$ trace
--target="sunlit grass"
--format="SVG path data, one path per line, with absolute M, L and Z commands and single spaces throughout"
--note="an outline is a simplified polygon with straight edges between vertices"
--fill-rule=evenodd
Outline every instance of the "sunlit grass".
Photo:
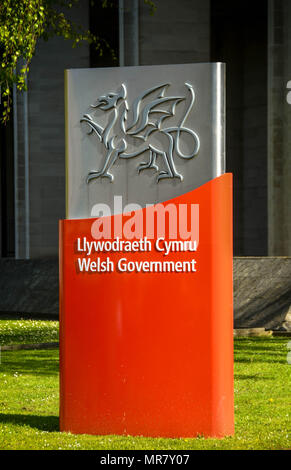
M 215 439 L 158 439 L 124 436 L 102 436 L 74 435 L 58 432 L 58 350 L 16 351 L 2 352 L 2 361 L 0 367 L 0 449 L 159 449 L 163 450 L 172 449 L 291 449 L 291 428 L 290 421 L 291 399 L 291 366 L 287 362 L 287 338 L 237 338 L 235 342 L 235 413 L 236 431 L 235 436 L 219 440 Z
M 7 345 L 29 343 L 33 343 L 54 342 L 58 341 L 59 329 L 59 323 L 55 321 L 27 320 L 4 320 L 0 319 L 0 346 Z

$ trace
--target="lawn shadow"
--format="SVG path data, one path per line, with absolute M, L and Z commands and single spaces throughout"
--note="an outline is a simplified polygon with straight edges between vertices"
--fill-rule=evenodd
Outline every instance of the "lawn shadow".
M 0 413 L 0 423 L 7 423 L 22 426 L 28 426 L 32 428 L 35 428 L 42 431 L 51 432 L 59 432 L 59 417 L 51 415 L 52 416 L 47 416 L 24 414 L 6 414 Z
M 281 347 L 283 342 L 272 339 L 256 338 L 239 338 L 235 343 L 235 363 L 269 363 L 286 364 L 286 357 L 285 348 L 284 351 Z
M 257 363 L 266 364 L 280 364 L 284 365 L 288 363 L 287 362 L 285 356 L 281 355 L 284 357 L 281 359 L 279 359 L 274 356 L 274 358 L 265 359 L 264 357 L 257 357 L 259 356 L 248 358 L 244 358 L 246 357 L 241 358 L 237 357 L 235 358 L 235 362 L 238 364 L 242 363 L 247 364 L 253 364 Z
M 2 372 L 18 373 L 38 376 L 56 376 L 59 371 L 58 351 L 53 350 L 20 350 L 18 351 L 6 351 L 2 353 L 2 357 L 1 368 Z
M 261 381 L 262 380 L 273 380 L 273 378 L 271 377 L 262 376 L 254 375 L 250 375 L 234 374 L 234 379 L 243 380 Z

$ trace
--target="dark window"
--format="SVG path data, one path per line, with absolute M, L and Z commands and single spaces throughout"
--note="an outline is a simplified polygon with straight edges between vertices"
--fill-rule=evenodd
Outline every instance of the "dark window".
M 267 255 L 267 18 L 268 0 L 253 1 L 247 0 L 211 0 L 211 60 L 226 62 L 227 116 L 226 135 L 227 170 L 234 174 L 234 254 L 243 256 L 254 255 Z
M 109 67 L 118 66 L 119 35 L 119 31 L 118 0 L 107 1 L 107 6 L 102 7 L 103 2 L 99 1 L 90 6 L 90 31 L 101 39 L 102 55 L 99 52 L 95 47 L 91 45 L 90 50 L 90 63 L 91 67 Z
M 1 209 L 0 226 L 0 257 L 13 257 L 15 254 L 14 227 L 14 170 L 13 147 L 13 117 L 11 116 L 10 121 L 5 125 L 0 123 L 0 205 Z M 0 104 L 0 111 L 2 115 L 2 107 Z

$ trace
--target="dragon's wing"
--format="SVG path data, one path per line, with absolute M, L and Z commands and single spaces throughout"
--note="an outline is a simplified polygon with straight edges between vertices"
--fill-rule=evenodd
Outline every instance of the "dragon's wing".
M 155 130 L 160 129 L 163 120 L 174 115 L 176 106 L 179 102 L 184 100 L 184 97 L 164 97 L 165 90 L 170 84 L 163 84 L 147 90 L 137 97 L 134 101 L 132 107 L 132 121 L 126 128 L 126 133 L 133 136 L 146 140 L 149 135 Z M 146 102 L 146 97 L 150 97 L 151 101 Z M 157 91 L 159 92 L 157 96 L 153 96 Z

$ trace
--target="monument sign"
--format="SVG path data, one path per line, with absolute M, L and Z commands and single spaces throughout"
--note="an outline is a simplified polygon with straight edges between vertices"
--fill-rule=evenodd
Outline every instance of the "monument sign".
M 224 129 L 225 125 L 224 82 L 224 64 L 216 63 L 179 65 L 66 70 L 66 151 L 67 173 L 67 219 L 60 222 L 60 430 L 76 433 L 142 435 L 146 436 L 193 437 L 198 435 L 222 437 L 233 433 L 232 199 L 232 176 L 225 173 Z

